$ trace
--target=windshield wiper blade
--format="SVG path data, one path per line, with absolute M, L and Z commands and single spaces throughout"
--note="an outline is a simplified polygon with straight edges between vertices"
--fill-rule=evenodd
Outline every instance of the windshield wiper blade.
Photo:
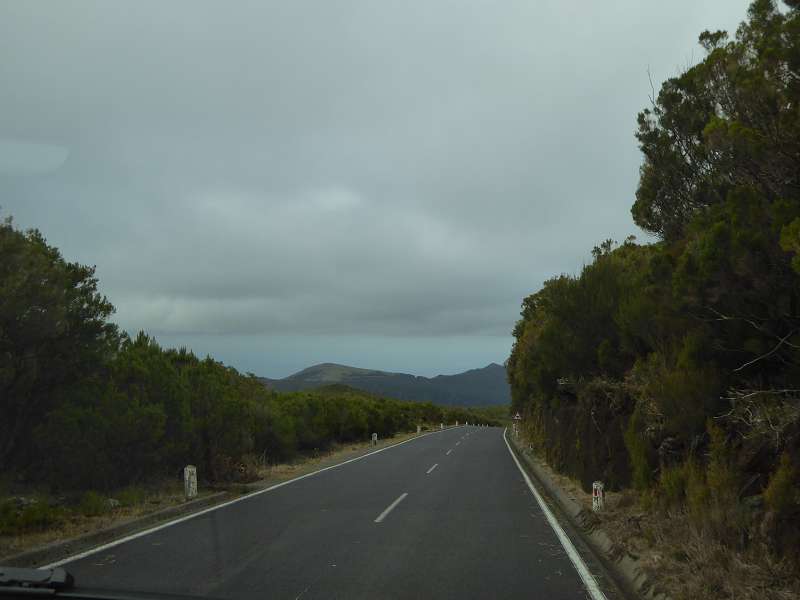
M 49 569 L 31 569 L 0 566 L 0 595 L 30 595 L 34 596 L 45 595 L 53 595 L 57 592 L 71 589 L 74 585 L 74 579 L 67 571 L 61 568 Z
M 168 593 L 138 592 L 119 590 L 111 590 L 87 589 L 76 587 L 73 576 L 62 568 L 48 569 L 30 569 L 0 566 L 0 600 L 4 598 L 8 599 L 46 596 L 58 600 L 215 600 L 206 596 L 202 598 Z

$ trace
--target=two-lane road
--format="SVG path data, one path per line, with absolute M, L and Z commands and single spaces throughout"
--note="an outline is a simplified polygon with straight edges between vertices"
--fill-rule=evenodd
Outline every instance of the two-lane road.
M 568 541 L 563 542 L 537 502 L 508 448 L 501 428 L 460 427 L 426 435 L 182 520 L 82 557 L 63 561 L 82 587 L 183 593 L 235 599 L 314 598 L 523 598 L 563 599 L 602 598 L 603 594 L 592 587 L 597 583 Z

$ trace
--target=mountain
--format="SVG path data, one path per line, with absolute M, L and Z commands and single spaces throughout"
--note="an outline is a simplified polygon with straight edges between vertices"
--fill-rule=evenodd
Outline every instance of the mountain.
M 331 363 L 324 363 L 309 367 L 283 379 L 259 378 L 265 385 L 277 391 L 296 391 L 334 384 L 341 384 L 377 394 L 404 400 L 427 401 L 443 405 L 480 406 L 510 404 L 510 392 L 504 367 L 494 362 L 482 368 L 469 370 L 455 375 L 441 375 L 431 378 L 406 374 L 364 369 Z

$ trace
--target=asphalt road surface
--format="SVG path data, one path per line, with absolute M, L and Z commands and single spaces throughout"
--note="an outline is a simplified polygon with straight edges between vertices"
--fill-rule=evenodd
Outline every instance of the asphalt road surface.
M 178 593 L 227 599 L 410 598 L 515 598 L 574 599 L 613 597 L 599 571 L 561 540 L 538 503 L 510 453 L 501 428 L 460 427 L 429 434 L 174 523 L 92 554 L 66 561 L 65 567 L 81 587 Z

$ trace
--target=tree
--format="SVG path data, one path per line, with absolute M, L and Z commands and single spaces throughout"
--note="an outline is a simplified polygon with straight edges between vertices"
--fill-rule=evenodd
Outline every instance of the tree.
M 729 41 L 725 32 L 704 32 L 699 39 L 707 54 L 706 59 L 680 75 L 665 82 L 652 107 L 639 113 L 637 137 L 645 158 L 632 214 L 637 224 L 667 240 L 676 240 L 685 233 L 687 225 L 698 212 L 724 201 L 734 186 L 753 189 L 771 203 L 797 199 L 800 192 L 800 74 L 800 13 L 795 2 L 788 13 L 781 12 L 773 0 L 755 0 L 748 11 L 749 19 L 741 25 L 734 41 Z
M 32 431 L 45 414 L 57 405 L 60 395 L 70 386 L 100 371 L 105 361 L 115 353 L 119 340 L 118 328 L 107 320 L 115 310 L 108 300 L 98 293 L 94 268 L 65 261 L 56 248 L 49 246 L 37 230 L 22 232 L 13 227 L 12 219 L 8 218 L 0 224 L 0 464 L 8 464 L 13 459 L 25 461 L 32 451 Z

